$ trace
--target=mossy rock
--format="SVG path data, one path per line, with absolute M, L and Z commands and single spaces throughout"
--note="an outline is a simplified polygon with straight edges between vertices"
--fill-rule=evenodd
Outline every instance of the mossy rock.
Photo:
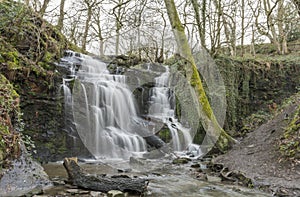
M 6 79 L 4 75 L 0 74 L 0 164 L 2 168 L 5 159 L 17 157 L 19 154 L 19 135 L 14 132 L 14 127 L 13 123 L 18 122 L 20 118 L 19 96 L 13 88 L 12 84 Z
M 191 159 L 183 157 L 184 158 L 178 158 L 174 159 L 172 163 L 178 165 L 182 164 L 186 164 L 190 162 L 191 160 Z
M 296 160 L 300 161 L 300 104 L 297 109 L 287 127 L 282 137 L 281 136 L 280 147 L 280 151 L 284 157 L 290 160 L 294 161 Z M 300 93 L 298 93 L 298 101 L 295 101 L 299 103 L 300 99 Z

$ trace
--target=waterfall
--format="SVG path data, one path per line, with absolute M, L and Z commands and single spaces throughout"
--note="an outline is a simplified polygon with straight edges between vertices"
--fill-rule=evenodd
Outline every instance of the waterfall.
M 96 157 L 123 158 L 128 158 L 134 153 L 142 153 L 146 151 L 146 144 L 143 138 L 135 132 L 132 126 L 133 119 L 137 116 L 134 99 L 126 84 L 126 76 L 109 74 L 105 63 L 87 56 L 86 55 L 81 63 L 81 67 L 76 74 L 77 78 L 75 81 L 73 89 L 73 105 L 72 105 L 74 121 L 80 137 L 90 152 Z
M 110 74 L 107 68 L 107 64 L 97 59 L 77 53 L 68 50 L 62 60 L 61 65 L 70 69 L 71 73 L 70 78 L 63 80 L 63 87 L 65 98 L 65 106 L 67 111 L 72 113 L 72 124 L 76 126 L 77 133 L 84 144 L 90 152 L 97 158 L 128 158 L 134 155 L 141 155 L 147 151 L 147 146 L 144 138 L 153 135 L 154 130 L 156 122 L 145 120 L 138 115 L 135 100 L 129 88 L 126 83 L 126 75 Z M 172 139 L 171 145 L 174 151 L 185 151 L 192 141 L 189 129 L 183 127 L 176 118 L 174 113 L 175 107 L 172 101 L 173 94 L 169 86 L 169 68 L 165 66 L 163 71 L 160 65 L 160 76 L 155 78 L 155 87 L 152 88 L 150 94 L 150 105 L 147 116 L 153 117 L 163 123 L 169 128 Z M 147 64 L 147 72 L 150 72 L 150 64 Z M 72 82 L 72 90 L 68 84 Z M 118 73 L 124 73 L 120 69 Z M 138 76 L 136 80 L 140 83 Z
M 174 112 L 175 106 L 171 106 L 172 93 L 169 86 L 169 67 L 165 66 L 166 71 L 159 76 L 155 78 L 155 86 L 151 90 L 151 95 L 150 100 L 151 104 L 149 110 L 149 115 L 159 119 L 168 126 L 172 137 L 172 143 L 174 151 L 182 151 L 186 149 L 192 142 L 192 137 L 191 137 L 189 129 L 183 127 L 178 121 L 175 117 L 175 113 Z

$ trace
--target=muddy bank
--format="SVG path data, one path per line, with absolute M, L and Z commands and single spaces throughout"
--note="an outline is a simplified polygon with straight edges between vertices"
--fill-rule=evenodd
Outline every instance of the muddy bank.
M 242 140 L 240 144 L 236 144 L 229 152 L 214 159 L 214 163 L 221 163 L 231 171 L 240 171 L 247 177 L 251 179 L 255 187 L 258 187 L 277 196 L 300 196 L 300 162 L 290 162 L 284 159 L 280 153 L 279 148 L 279 141 L 300 103 L 300 100 L 298 99 L 280 112 L 276 117 L 249 134 Z

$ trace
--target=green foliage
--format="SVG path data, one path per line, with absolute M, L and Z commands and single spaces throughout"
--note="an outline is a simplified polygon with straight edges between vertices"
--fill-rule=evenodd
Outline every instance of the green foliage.
M 297 88 L 297 84 L 300 84 L 299 70 L 300 66 L 300 56 L 293 54 L 287 55 L 264 56 L 250 57 L 231 57 L 219 56 L 215 60 L 219 68 L 224 80 L 226 90 L 227 108 L 227 113 L 225 126 L 226 130 L 231 130 L 233 134 L 237 134 L 236 130 L 241 131 L 239 134 L 243 134 L 254 129 L 271 118 L 275 110 L 269 108 L 274 102 L 279 107 L 284 99 L 291 96 Z
M 2 166 L 4 161 L 8 158 L 13 157 L 17 157 L 19 153 L 18 134 L 15 134 L 13 128 L 12 121 L 16 119 L 18 120 L 20 115 L 19 102 L 19 96 L 13 88 L 12 84 L 6 79 L 4 75 L 0 74 L 0 165 Z
M 55 28 L 36 13 L 28 7 L 21 3 L 9 0 L 3 0 L 0 5 L 0 31 L 1 33 L 0 40 L 7 43 L 12 46 L 6 51 L 9 53 L 15 50 L 13 56 L 7 57 L 2 57 L 2 59 L 11 59 L 12 65 L 25 66 L 30 67 L 33 71 L 34 67 L 40 67 L 35 70 L 41 70 L 41 68 L 48 70 L 52 70 L 55 68 L 49 64 L 59 59 L 63 51 L 70 46 L 74 46 L 67 42 L 66 38 Z M 26 64 L 19 65 L 17 59 L 13 59 L 13 57 L 20 57 L 25 60 Z M 1 55 L 5 49 L 0 46 Z
M 300 24 L 293 26 L 292 27 L 289 33 L 288 32 L 287 40 L 288 42 L 297 41 L 295 40 L 300 40 Z
M 29 135 L 22 134 L 21 136 L 22 138 L 23 143 L 24 141 L 24 145 L 25 145 L 28 152 L 30 154 L 34 153 L 35 154 L 37 153 L 35 148 L 37 147 L 35 146 L 34 142 Z
M 0 115 L 2 118 L 1 120 L 3 121 L 8 118 L 4 116 L 6 116 L 11 113 L 19 111 L 19 104 L 18 102 L 19 96 L 13 88 L 12 84 L 1 74 L 0 75 Z
M 265 123 L 272 118 L 272 114 L 269 113 L 261 110 L 257 112 L 252 114 L 244 119 L 242 121 L 243 127 L 239 130 L 241 130 L 242 134 L 245 134 L 251 131 L 252 131 L 257 128 L 261 125 Z
M 290 159 L 291 160 L 296 160 L 300 161 L 300 104 L 296 112 L 293 117 L 281 138 L 280 145 L 280 151 L 284 157 L 286 157 Z

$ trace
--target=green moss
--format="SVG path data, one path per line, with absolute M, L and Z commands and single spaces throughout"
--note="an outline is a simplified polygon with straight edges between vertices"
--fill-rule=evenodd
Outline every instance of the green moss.
M 46 51 L 41 61 L 37 63 L 39 64 L 38 65 L 42 67 L 43 69 L 48 70 L 54 70 L 54 66 L 53 62 L 55 62 L 55 58 L 56 54 L 55 53 L 51 53 L 48 51 Z
M 4 160 L 10 157 L 14 157 L 19 154 L 18 153 L 19 145 L 18 146 L 17 136 L 14 132 L 12 121 L 14 120 L 18 121 L 20 117 L 19 100 L 19 96 L 13 88 L 12 84 L 8 81 L 4 75 L 0 74 L 0 155 L 0 162 L 1 166 Z
M 248 124 L 246 119 L 256 118 L 254 117 L 250 117 L 251 114 L 266 114 L 266 118 L 273 113 L 272 108 L 270 111 L 270 105 L 274 103 L 279 106 L 284 99 L 290 96 L 297 91 L 300 83 L 299 71 L 300 65 L 300 60 L 299 56 L 294 55 L 289 55 L 263 56 L 249 57 L 239 57 L 231 58 L 223 56 L 218 56 L 215 61 L 222 74 L 226 89 L 227 113 L 225 127 L 226 131 L 230 130 L 232 134 L 237 133 L 236 131 L 247 130 Z M 250 124 L 251 129 L 255 128 L 251 126 L 259 125 L 260 124 Z
M 198 94 L 198 96 L 200 103 L 202 106 L 204 112 L 210 120 L 211 118 L 212 120 L 213 112 L 210 105 L 204 89 L 199 75 L 196 66 L 194 66 L 192 67 L 193 71 L 192 76 L 190 82 L 190 83 L 195 89 Z
M 300 104 L 299 106 L 296 111 L 296 112 L 293 117 L 281 138 L 280 145 L 280 151 L 284 157 L 286 157 L 292 160 L 300 160 Z
M 159 136 L 163 141 L 167 143 L 170 142 L 171 138 L 170 132 L 169 129 L 163 129 L 159 131 Z

